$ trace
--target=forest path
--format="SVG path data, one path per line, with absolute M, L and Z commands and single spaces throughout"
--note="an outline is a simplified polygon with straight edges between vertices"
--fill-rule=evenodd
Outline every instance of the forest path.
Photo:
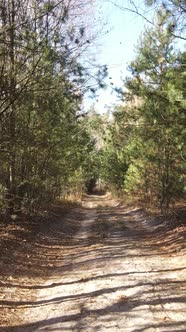
M 61 245 L 59 240 L 48 252 L 49 256 L 53 253 L 52 273 L 44 283 L 34 287 L 37 296 L 31 301 L 25 300 L 18 304 L 24 313 L 21 323 L 7 328 L 0 327 L 0 332 L 37 332 L 42 331 L 55 332 L 66 331 L 84 332 L 109 331 L 114 332 L 118 331 L 129 332 L 177 331 L 182 332 L 186 331 L 186 254 L 184 248 L 178 250 L 179 239 L 176 239 L 175 234 L 166 230 L 156 221 L 146 217 L 141 209 L 135 208 L 131 209 L 115 203 L 106 196 L 89 196 L 84 199 L 82 211 L 83 215 L 79 230 L 68 244 Z

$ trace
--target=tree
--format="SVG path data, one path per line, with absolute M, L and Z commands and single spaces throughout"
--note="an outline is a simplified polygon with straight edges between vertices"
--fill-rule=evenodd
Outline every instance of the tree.
M 158 0 L 145 0 L 144 2 L 145 8 L 139 3 L 137 1 L 129 0 L 125 6 L 118 0 L 113 1 L 109 0 L 107 0 L 115 6 L 124 11 L 128 11 L 140 17 L 147 23 L 151 25 L 154 25 L 153 17 L 153 13 L 158 11 L 158 10 L 162 11 L 162 8 L 166 13 L 167 21 L 169 33 L 176 38 L 186 40 L 184 35 L 185 31 L 185 25 L 186 5 L 185 0 L 177 1 L 179 0 L 164 0 L 166 1 Z M 149 16 L 149 8 L 151 8 L 151 12 Z
M 3 197 L 3 205 L 12 213 L 19 211 L 33 211 L 40 205 L 53 199 L 65 191 L 68 184 L 75 171 L 79 169 L 81 163 L 85 158 L 85 150 L 81 134 L 85 133 L 76 115 L 81 112 L 81 104 L 87 73 L 79 61 L 80 54 L 87 46 L 87 35 L 85 38 L 85 27 L 76 18 L 72 19 L 76 14 L 86 6 L 86 1 L 81 4 L 77 1 L 68 1 L 2 0 L 0 8 L 0 34 L 1 38 L 0 49 L 1 76 L 0 119 L 1 139 L 0 137 L 1 183 L 0 189 Z
M 114 157 L 112 163 L 108 157 L 108 165 L 110 165 L 110 177 L 114 169 L 116 173 L 116 179 L 121 178 L 120 188 L 129 194 L 137 195 L 156 204 L 158 203 L 162 211 L 166 210 L 169 206 L 171 200 L 182 196 L 184 188 L 183 183 L 183 145 L 184 139 L 183 116 L 184 118 L 183 110 L 185 107 L 183 81 L 185 68 L 182 66 L 185 55 L 175 51 L 173 47 L 173 37 L 169 30 L 169 26 L 167 22 L 166 11 L 157 12 L 156 25 L 154 29 L 146 29 L 141 39 L 137 48 L 137 55 L 135 60 L 131 62 L 129 69 L 132 75 L 127 78 L 125 84 L 124 104 L 114 112 L 114 121 L 112 127 L 111 152 L 114 156 L 119 149 L 125 169 L 120 169 L 115 165 L 118 158 Z
M 182 128 L 179 118 L 182 117 L 180 107 L 183 103 L 182 94 L 180 90 L 180 101 L 176 100 L 175 78 L 176 80 L 175 71 L 179 63 L 178 56 L 173 52 L 172 39 L 172 34 L 169 33 L 169 26 L 167 23 L 166 13 L 164 11 L 158 13 L 156 30 L 152 31 L 147 30 L 141 43 L 138 48 L 138 58 L 132 63 L 130 68 L 134 77 L 128 80 L 127 85 L 130 90 L 138 96 L 143 98 L 142 106 L 139 108 L 140 112 L 139 123 L 143 130 L 139 129 L 139 134 L 143 142 L 142 148 L 144 161 L 149 161 L 149 163 L 145 162 L 146 166 L 155 171 L 156 177 L 149 177 L 150 184 L 147 186 L 147 176 L 148 172 L 146 169 L 145 178 L 146 187 L 152 188 L 157 200 L 159 200 L 161 209 L 168 208 L 171 199 L 177 191 L 180 182 L 178 173 L 176 170 L 176 165 L 180 157 L 178 153 L 179 147 L 182 141 L 182 137 L 179 133 Z
M 178 1 L 178 0 L 163 1 L 161 0 L 146 0 L 145 3 L 147 6 L 151 7 L 154 5 L 160 8 L 164 8 L 166 12 L 168 21 L 168 29 L 171 34 L 175 37 L 181 39 L 186 40 L 184 36 L 185 28 L 185 23 L 184 25 L 186 14 L 186 4 L 185 0 Z

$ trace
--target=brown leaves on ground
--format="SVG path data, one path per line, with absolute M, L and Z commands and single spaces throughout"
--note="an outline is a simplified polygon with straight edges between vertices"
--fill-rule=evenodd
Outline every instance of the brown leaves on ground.
M 0 283 L 0 326 L 8 326 L 11 322 L 18 323 L 21 318 L 20 305 L 18 311 L 17 304 L 23 302 L 22 308 L 24 308 L 24 300 L 32 302 L 36 291 L 41 288 L 44 282 L 52 272 L 55 267 L 62 262 L 59 256 L 59 250 L 66 246 L 71 245 L 71 240 L 73 236 L 79 229 L 80 221 L 83 217 L 81 209 L 76 206 L 71 206 L 55 205 L 47 215 L 28 219 L 24 217 L 14 220 L 3 222 L 0 225 L 0 272 L 1 276 Z
M 43 287 L 44 282 L 47 280 L 54 270 L 63 266 L 63 257 L 68 254 L 71 247 L 74 243 L 74 236 L 78 231 L 80 227 L 80 221 L 84 219 L 86 213 L 84 209 L 76 206 L 71 210 L 67 209 L 60 205 L 55 205 L 47 216 L 29 219 L 23 218 L 6 223 L 0 223 L 0 270 L 1 274 L 0 289 L 0 326 L 10 326 L 12 322 L 17 325 L 21 320 L 21 310 L 25 309 L 24 301 L 32 303 L 36 292 Z M 89 241 L 93 246 L 99 244 L 99 247 L 104 241 L 109 240 L 110 233 L 114 224 L 115 232 L 124 232 L 125 236 L 127 237 L 125 224 L 123 216 L 126 213 L 126 220 L 132 222 L 138 231 L 135 236 L 140 236 L 139 227 L 141 227 L 141 236 L 144 240 L 144 250 L 148 251 L 148 247 L 152 251 L 170 255 L 176 252 L 179 252 L 185 248 L 186 231 L 186 223 L 184 222 L 186 214 L 186 210 L 182 209 L 176 213 L 179 217 L 175 223 L 168 223 L 164 224 L 161 218 L 154 218 L 152 225 L 157 226 L 157 230 L 152 234 L 151 229 L 144 234 L 143 226 L 139 226 L 140 220 L 144 220 L 144 212 L 140 209 L 134 213 L 138 213 L 138 220 L 133 219 L 132 211 L 128 216 L 125 209 L 122 205 L 111 206 L 107 205 L 98 207 L 98 212 L 99 218 L 93 226 Z M 118 300 L 119 304 L 128 301 L 127 296 L 121 296 Z M 127 231 L 130 234 L 130 226 Z M 165 315 L 164 320 L 168 319 Z M 78 253 L 78 245 L 76 249 Z M 82 311 L 86 310 L 82 307 Z

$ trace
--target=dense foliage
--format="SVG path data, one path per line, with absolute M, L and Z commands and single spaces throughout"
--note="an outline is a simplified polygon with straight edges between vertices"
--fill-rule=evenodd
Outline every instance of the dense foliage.
M 138 45 L 136 59 L 129 65 L 130 75 L 125 81 L 124 97 L 121 105 L 115 109 L 111 118 L 107 114 L 100 116 L 93 109 L 83 115 L 81 106 L 84 91 L 96 92 L 95 81 L 99 87 L 104 87 L 104 78 L 107 74 L 107 67 L 100 68 L 95 76 L 89 74 L 88 69 L 81 57 L 91 42 L 86 30 L 86 24 L 81 15 L 86 12 L 87 1 L 70 0 L 64 1 L 48 0 L 2 0 L 0 7 L 0 154 L 0 207 L 2 212 L 12 214 L 22 212 L 32 213 L 59 197 L 72 193 L 81 193 L 101 179 L 113 190 L 119 193 L 138 196 L 159 206 L 162 210 L 167 209 L 171 201 L 184 196 L 184 166 L 185 158 L 183 149 L 185 136 L 185 101 L 184 88 L 186 54 L 174 50 L 174 39 L 179 30 L 181 39 L 183 31 L 181 24 L 185 11 L 184 2 L 171 1 L 159 7 L 152 28 L 146 29 Z M 148 1 L 148 5 L 155 4 L 159 1 Z M 177 20 L 174 25 L 175 16 Z
M 184 155 L 185 127 L 185 108 L 186 104 L 184 92 L 185 66 L 185 53 L 175 52 L 173 45 L 173 35 L 170 31 L 166 11 L 162 10 L 157 13 L 154 29 L 146 29 L 137 47 L 137 55 L 135 60 L 131 62 L 129 69 L 131 73 L 130 77 L 125 79 L 125 86 L 124 99 L 122 105 L 116 109 L 113 115 L 113 120 L 110 126 L 110 135 L 108 136 L 105 151 L 104 177 L 116 190 L 140 197 L 151 203 L 156 204 L 160 207 L 162 211 L 168 208 L 170 203 L 184 195 L 184 169 L 185 159 Z
M 0 83 L 1 87 L 0 98 L 0 197 L 1 211 L 12 213 L 22 211 L 34 212 L 44 204 L 48 203 L 58 196 L 64 195 L 70 191 L 76 191 L 80 193 L 87 179 L 87 166 L 90 162 L 89 155 L 94 147 L 92 140 L 81 120 L 81 105 L 87 73 L 78 59 L 91 41 L 87 39 L 85 26 L 82 17 L 83 10 L 86 11 L 86 2 L 70 1 L 1 0 L 0 9 Z

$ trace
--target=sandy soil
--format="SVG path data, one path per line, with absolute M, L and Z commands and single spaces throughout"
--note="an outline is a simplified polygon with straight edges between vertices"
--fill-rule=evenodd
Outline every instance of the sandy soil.
M 186 261 L 185 238 L 186 230 L 184 225 L 175 226 L 170 229 L 170 225 L 158 218 L 150 218 L 139 208 L 122 206 L 105 196 L 92 196 L 85 198 L 82 209 L 76 209 L 73 215 L 66 217 L 67 223 L 71 225 L 76 222 L 77 229 L 68 236 L 62 228 L 63 222 L 59 220 L 47 227 L 47 232 L 39 243 L 40 235 L 36 235 L 35 244 L 38 249 L 37 253 L 31 253 L 31 267 L 37 259 L 38 270 L 43 270 L 43 277 L 38 273 L 25 276 L 22 283 L 17 281 L 17 288 L 13 277 L 9 281 L 12 297 L 7 297 L 5 291 L 1 303 L 2 307 L 10 311 L 9 322 L 5 321 L 0 328 L 0 332 L 15 332 L 64 331 L 87 332 L 106 331 L 143 332 L 159 331 L 164 332 L 175 331 L 186 332 Z M 24 297 L 16 298 L 15 291 L 24 290 Z

